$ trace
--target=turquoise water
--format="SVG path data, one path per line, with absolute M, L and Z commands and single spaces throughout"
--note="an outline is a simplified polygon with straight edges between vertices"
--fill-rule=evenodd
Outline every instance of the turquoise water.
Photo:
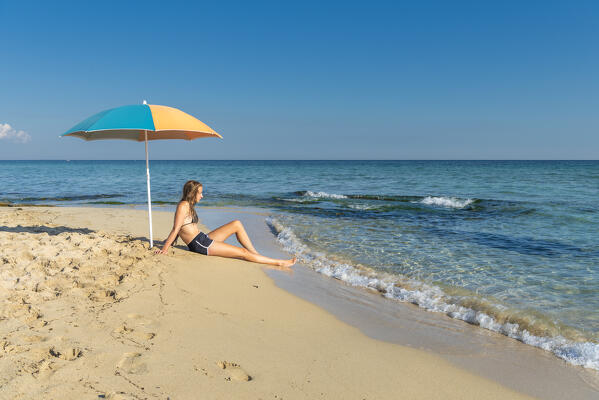
M 417 304 L 424 309 L 443 313 L 546 349 L 575 364 L 599 370 L 599 161 L 151 161 L 152 199 L 157 206 L 176 204 L 184 181 L 195 178 L 204 184 L 204 199 L 198 208 L 201 219 L 201 206 L 261 207 L 270 212 L 267 222 L 279 243 L 309 267 L 350 284 L 375 289 L 388 297 Z M 67 205 L 143 204 L 146 200 L 145 161 L 0 161 L 0 202 Z

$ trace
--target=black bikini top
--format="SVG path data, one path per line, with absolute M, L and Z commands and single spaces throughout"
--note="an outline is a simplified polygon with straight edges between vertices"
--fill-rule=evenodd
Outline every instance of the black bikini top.
M 184 219 L 184 223 L 182 226 L 188 225 L 189 224 L 196 223 L 197 225 L 198 219 L 197 215 L 193 217 L 190 215 L 189 215 Z

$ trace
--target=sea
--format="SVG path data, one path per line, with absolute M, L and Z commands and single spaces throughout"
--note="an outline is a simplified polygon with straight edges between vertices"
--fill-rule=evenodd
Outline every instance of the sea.
M 550 352 L 572 364 L 599 371 L 599 161 L 158 161 L 150 161 L 153 208 L 172 210 L 180 197 L 183 184 L 190 178 L 204 183 L 204 199 L 196 207 L 201 220 L 202 207 L 260 208 L 274 239 L 283 250 L 298 257 L 300 263 L 322 274 L 354 286 L 374 290 L 395 301 L 412 303 L 427 311 L 440 313 L 501 334 Z M 147 200 L 145 161 L 72 161 L 0 161 L 0 203 L 31 205 L 125 207 L 144 205 Z

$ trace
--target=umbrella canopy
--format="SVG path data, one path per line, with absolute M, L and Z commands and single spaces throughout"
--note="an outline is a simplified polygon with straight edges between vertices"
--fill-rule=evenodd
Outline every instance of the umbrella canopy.
M 151 206 L 151 195 L 148 152 L 148 141 L 153 140 L 180 139 L 191 140 L 204 137 L 223 137 L 201 121 L 178 109 L 161 105 L 149 105 L 145 102 L 140 105 L 129 105 L 106 110 L 92 116 L 79 123 L 60 136 L 69 136 L 78 137 L 87 141 L 98 140 L 118 139 L 145 142 L 149 226 L 150 242 L 150 248 L 153 248 L 153 240 Z
M 141 142 L 145 141 L 145 133 L 147 132 L 147 140 L 182 139 L 191 140 L 203 137 L 223 137 L 207 125 L 188 114 L 175 108 L 159 105 L 140 104 L 142 105 L 129 105 L 106 110 L 92 116 L 77 124 L 61 136 L 74 136 L 79 137 L 87 141 L 92 140 L 118 139 L 131 140 Z

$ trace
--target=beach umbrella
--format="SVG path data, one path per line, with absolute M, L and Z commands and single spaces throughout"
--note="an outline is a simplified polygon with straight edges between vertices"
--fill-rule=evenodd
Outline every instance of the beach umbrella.
M 180 139 L 191 140 L 204 137 L 223 137 L 201 121 L 178 109 L 161 105 L 149 105 L 144 100 L 143 104 L 123 106 L 103 111 L 88 118 L 74 126 L 60 137 L 69 136 L 82 138 L 87 141 L 115 139 L 130 140 L 145 143 L 148 209 L 150 241 L 150 249 L 153 245 L 150 178 L 148 154 L 148 141 L 155 140 Z

